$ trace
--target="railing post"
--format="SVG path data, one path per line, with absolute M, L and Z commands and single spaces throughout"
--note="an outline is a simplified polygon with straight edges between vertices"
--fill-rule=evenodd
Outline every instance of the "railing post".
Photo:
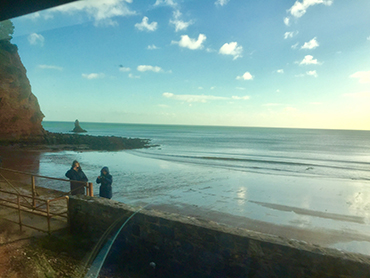
M 88 183 L 88 189 L 87 187 L 88 193 L 87 195 L 93 197 L 94 197 L 93 188 L 93 183 L 91 182 Z
M 47 207 L 47 220 L 48 228 L 48 232 L 49 236 L 51 234 L 50 221 L 50 208 L 49 206 L 50 200 L 48 200 L 46 201 Z
M 22 232 L 22 223 L 21 210 L 20 201 L 20 197 L 21 196 L 17 195 L 17 199 L 18 209 L 19 218 L 20 232 Z
M 67 224 L 70 230 L 70 220 L 69 205 L 69 197 L 67 196 L 65 196 L 66 202 L 67 212 L 66 210 L 67 220 Z
M 32 190 L 32 201 L 33 207 L 35 210 L 36 206 L 36 202 L 35 198 L 36 194 L 35 182 L 35 178 L 32 174 L 31 176 L 31 180 Z

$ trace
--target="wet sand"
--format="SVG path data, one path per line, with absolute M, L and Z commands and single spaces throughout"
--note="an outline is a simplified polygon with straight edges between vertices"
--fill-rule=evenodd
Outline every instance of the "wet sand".
M 268 234 L 290 240 L 304 241 L 311 244 L 370 255 L 370 199 L 370 183 L 366 181 L 355 181 L 317 177 L 305 177 L 274 175 L 265 175 L 240 171 L 233 171 L 211 167 L 202 167 L 136 156 L 134 151 L 110 152 L 68 152 L 52 153 L 15 151 L 8 153 L 2 152 L 3 166 L 19 170 L 24 169 L 29 172 L 61 178 L 68 169 L 72 160 L 76 159 L 80 161 L 87 176 L 93 182 L 102 165 L 109 165 L 114 178 L 113 189 L 113 200 L 136 206 L 141 206 L 149 204 L 148 209 L 161 210 L 212 221 L 220 224 Z M 69 185 L 52 183 L 47 183 L 42 186 L 62 190 Z M 98 196 L 98 187 L 95 183 L 94 193 Z
M 324 247 L 328 247 L 342 242 L 347 243 L 354 241 L 361 241 L 370 242 L 370 235 L 367 235 L 355 232 L 341 231 L 328 228 L 324 229 L 308 229 L 285 225 L 279 225 L 245 217 L 237 216 L 231 214 L 215 211 L 205 210 L 198 206 L 192 206 L 185 204 L 179 204 L 176 206 L 163 204 L 161 205 L 152 204 L 146 208 L 149 209 L 164 211 L 188 216 L 206 220 L 210 220 L 219 224 L 253 231 L 276 236 L 288 240 L 296 240 Z

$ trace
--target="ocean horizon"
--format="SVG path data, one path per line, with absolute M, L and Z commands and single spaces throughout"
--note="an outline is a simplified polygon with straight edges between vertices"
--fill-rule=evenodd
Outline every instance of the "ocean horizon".
M 68 151 L 29 153 L 33 160 L 27 158 L 23 150 L 19 155 L 11 154 L 15 166 L 45 176 L 65 178 L 64 174 L 71 166 L 72 160 L 78 160 L 90 182 L 94 182 L 94 194 L 98 196 L 99 188 L 95 180 L 103 166 L 109 167 L 113 180 L 113 200 L 135 206 L 140 206 L 209 219 L 220 223 L 268 233 L 279 236 L 287 236 L 294 231 L 293 238 L 324 246 L 370 255 L 370 139 L 370 131 L 349 130 L 238 127 L 124 124 L 90 123 L 80 122 L 82 128 L 88 130 L 85 134 L 97 136 L 115 136 L 150 139 L 155 148 L 115 151 Z M 43 122 L 44 128 L 51 132 L 69 133 L 74 127 L 74 122 Z M 70 183 L 37 179 L 37 185 L 68 192 Z M 284 234 L 279 233 L 284 226 Z
M 352 129 L 344 128 L 346 129 L 333 128 L 329 128 L 307 127 L 295 127 L 283 126 L 279 127 L 269 126 L 252 126 L 230 125 L 208 125 L 186 124 L 167 124 L 145 123 L 135 123 L 113 122 L 80 122 L 79 120 L 80 125 L 86 125 L 84 124 L 91 125 L 99 124 L 110 125 L 127 125 L 150 126 L 165 126 L 200 127 L 209 127 L 232 128 L 255 128 L 278 129 L 296 129 L 301 130 L 299 129 L 310 130 L 326 130 L 349 131 L 370 131 L 370 129 Z M 43 127 L 47 126 L 47 127 L 51 124 L 55 123 L 62 124 L 67 124 L 71 127 L 71 131 L 74 126 L 74 121 L 69 121 L 43 120 L 42 123 Z

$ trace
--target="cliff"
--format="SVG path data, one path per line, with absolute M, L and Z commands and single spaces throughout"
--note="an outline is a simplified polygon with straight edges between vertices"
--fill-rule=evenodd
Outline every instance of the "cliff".
M 18 54 L 17 46 L 10 43 L 9 39 L 2 39 L 0 42 L 0 141 L 17 140 L 23 140 L 25 139 L 32 140 L 37 138 L 45 132 L 41 124 L 41 122 L 44 116 L 40 109 L 37 98 L 32 93 L 30 83 L 26 75 L 26 70 Z

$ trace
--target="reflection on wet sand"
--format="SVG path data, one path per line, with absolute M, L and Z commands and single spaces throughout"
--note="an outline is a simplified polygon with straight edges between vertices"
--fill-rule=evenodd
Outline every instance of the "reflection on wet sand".
M 333 247 L 337 245 L 349 244 L 353 242 L 363 241 L 370 245 L 370 236 L 359 233 L 355 231 L 341 231 L 329 228 L 313 229 L 308 229 L 285 225 L 281 225 L 270 223 L 263 221 L 216 211 L 204 209 L 199 206 L 190 205 L 178 202 L 176 206 L 164 204 L 156 204 L 152 203 L 146 208 L 174 213 L 206 220 L 210 220 L 223 225 L 251 230 L 252 231 L 259 232 L 276 236 L 305 242 L 323 247 Z M 361 250 L 364 254 L 370 255 L 370 249 L 365 252 Z M 146 205 L 148 204 L 143 203 L 140 205 Z
M 324 212 L 306 209 L 295 207 L 283 205 L 268 203 L 253 201 L 248 201 L 268 208 L 283 211 L 293 212 L 297 214 L 304 215 L 312 216 L 329 219 L 343 221 L 353 222 L 361 224 L 365 224 L 365 218 L 363 217 L 347 215 L 331 213 Z
M 34 174 L 38 174 L 40 166 L 40 151 L 27 151 L 16 148 L 8 147 L 0 147 L 0 156 L 1 162 L 0 166 L 3 168 L 15 170 Z M 26 183 L 30 183 L 30 177 L 26 175 L 18 174 L 5 171 L 1 171 L 1 173 L 6 179 L 11 180 L 15 180 Z

